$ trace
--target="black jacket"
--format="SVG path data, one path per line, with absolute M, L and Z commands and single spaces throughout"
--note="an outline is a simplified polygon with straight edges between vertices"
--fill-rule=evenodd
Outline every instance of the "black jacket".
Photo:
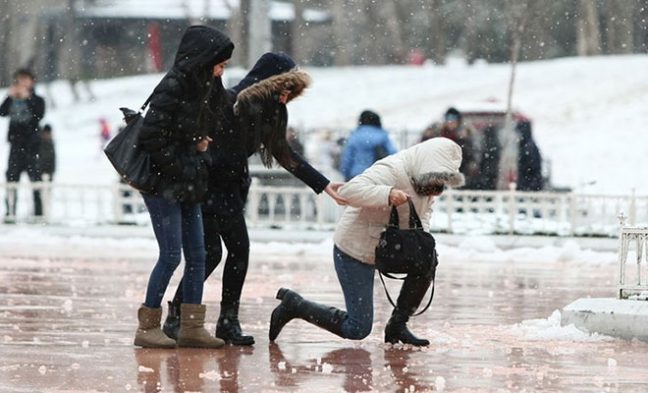
M 286 72 L 294 68 L 295 64 L 291 58 L 283 54 L 273 53 L 266 53 L 257 62 L 252 69 L 240 83 L 228 90 L 229 103 L 225 112 L 225 127 L 212 129 L 214 142 L 209 146 L 212 159 L 212 167 L 210 171 L 208 191 L 202 210 L 207 214 L 214 214 L 222 216 L 229 216 L 241 213 L 244 209 L 250 184 L 250 177 L 248 167 L 248 157 L 257 152 L 254 131 L 248 128 L 243 128 L 234 113 L 232 107 L 239 93 L 261 81 Z M 309 186 L 318 194 L 328 185 L 329 181 L 310 165 L 299 155 L 292 150 L 291 156 L 295 165 L 285 168 L 290 172 Z
M 143 149 L 150 153 L 153 167 L 151 172 L 159 178 L 155 193 L 173 201 L 196 203 L 202 200 L 206 191 L 209 155 L 197 152 L 196 145 L 206 134 L 197 120 L 208 89 L 204 82 L 196 79 L 196 75 L 205 74 L 214 65 L 229 58 L 233 49 L 233 45 L 227 36 L 216 30 L 205 26 L 190 26 L 183 36 L 172 68 L 155 88 L 150 103 L 150 107 L 145 117 L 139 140 Z
M 520 138 L 519 143 L 518 170 L 517 190 L 524 191 L 541 191 L 544 185 L 542 175 L 542 159 L 539 150 L 532 137 L 531 124 L 529 121 L 520 121 L 516 127 L 518 133 Z
M 33 92 L 31 97 L 24 101 L 25 106 L 24 113 L 18 118 L 12 111 L 12 106 L 18 102 L 8 96 L 0 106 L 0 116 L 10 116 L 10 123 L 8 133 L 8 140 L 11 144 L 13 148 L 25 149 L 36 153 L 40 142 L 40 129 L 39 124 L 44 116 L 45 110 L 45 104 L 44 99 Z

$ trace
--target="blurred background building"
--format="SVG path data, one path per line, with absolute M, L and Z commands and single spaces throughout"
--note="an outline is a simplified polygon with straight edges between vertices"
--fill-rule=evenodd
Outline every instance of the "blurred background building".
M 426 61 L 443 64 L 449 54 L 459 54 L 470 63 L 480 58 L 491 63 L 509 61 L 512 32 L 522 26 L 520 60 L 534 60 L 567 56 L 648 52 L 648 0 L 584 0 L 541 2 L 529 0 L 361 0 L 349 1 L 315 0 L 0 0 L 0 85 L 6 86 L 13 70 L 22 66 L 33 67 L 42 80 L 63 79 L 78 80 L 161 71 L 169 67 L 182 31 L 190 24 L 206 24 L 227 31 L 238 46 L 233 63 L 246 66 L 258 51 L 271 50 L 287 52 L 301 64 L 319 66 L 341 65 L 422 63 Z M 517 19 L 524 18 L 523 25 Z

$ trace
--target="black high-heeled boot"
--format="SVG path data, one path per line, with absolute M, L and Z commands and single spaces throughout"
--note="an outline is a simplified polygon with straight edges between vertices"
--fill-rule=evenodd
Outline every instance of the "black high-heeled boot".
M 221 312 L 217 323 L 215 335 L 225 341 L 226 343 L 234 345 L 253 345 L 255 342 L 253 336 L 247 335 L 243 335 L 238 317 L 238 304 L 232 305 L 223 305 L 221 302 Z
M 295 292 L 285 288 L 280 288 L 275 298 L 282 300 L 281 304 L 274 309 L 271 316 L 269 331 L 269 340 L 274 342 L 284 326 L 294 318 L 300 318 L 343 338 L 342 325 L 346 316 L 346 312 L 336 308 L 316 303 L 305 299 Z
M 395 344 L 399 342 L 416 346 L 427 346 L 430 344 L 429 340 L 416 337 L 408 328 L 406 324 L 410 317 L 399 310 L 395 309 L 385 328 L 385 342 Z

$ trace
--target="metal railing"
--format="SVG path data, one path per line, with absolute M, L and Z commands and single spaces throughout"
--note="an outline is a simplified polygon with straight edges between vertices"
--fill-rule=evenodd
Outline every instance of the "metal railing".
M 648 227 L 642 226 L 625 226 L 625 216 L 620 215 L 619 219 L 621 223 L 619 252 L 619 270 L 618 293 L 619 299 L 626 299 L 631 296 L 644 292 L 648 292 L 648 261 Z M 626 269 L 629 251 L 632 244 L 634 243 L 636 266 L 633 272 Z
M 537 234 L 563 236 L 565 235 L 618 237 L 618 223 L 615 218 L 619 211 L 628 214 L 629 225 L 648 224 L 648 197 L 595 195 L 584 195 L 571 193 L 453 190 L 449 190 L 436 199 L 430 224 L 433 232 L 477 234 Z M 22 183 L 0 184 L 0 201 L 11 200 L 0 209 L 5 214 L 16 206 L 16 215 L 4 216 L 7 221 L 49 223 L 61 225 L 132 224 L 148 223 L 148 215 L 138 192 L 123 184 L 103 185 L 80 185 L 53 183 Z M 250 227 L 290 227 L 296 229 L 332 229 L 344 209 L 324 194 L 316 195 L 307 187 L 290 186 L 284 187 L 265 185 L 254 182 L 250 190 L 246 215 Z M 43 207 L 43 216 L 34 216 L 33 191 L 40 191 Z M 16 203 L 10 198 L 15 192 L 17 196 Z

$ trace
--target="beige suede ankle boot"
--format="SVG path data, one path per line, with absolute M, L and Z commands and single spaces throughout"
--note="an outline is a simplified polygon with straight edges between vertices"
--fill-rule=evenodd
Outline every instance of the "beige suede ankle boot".
M 181 306 L 180 318 L 181 316 L 180 327 L 178 334 L 177 343 L 178 347 L 214 348 L 219 348 L 224 345 L 224 341 L 218 338 L 211 336 L 204 326 L 206 306 L 201 304 L 193 304 L 183 303 Z
M 162 310 L 161 308 L 151 308 L 141 305 L 138 311 L 138 318 L 139 324 L 134 341 L 134 345 L 147 348 L 173 348 L 176 346 L 176 342 L 172 339 L 166 336 L 161 329 L 160 325 Z

